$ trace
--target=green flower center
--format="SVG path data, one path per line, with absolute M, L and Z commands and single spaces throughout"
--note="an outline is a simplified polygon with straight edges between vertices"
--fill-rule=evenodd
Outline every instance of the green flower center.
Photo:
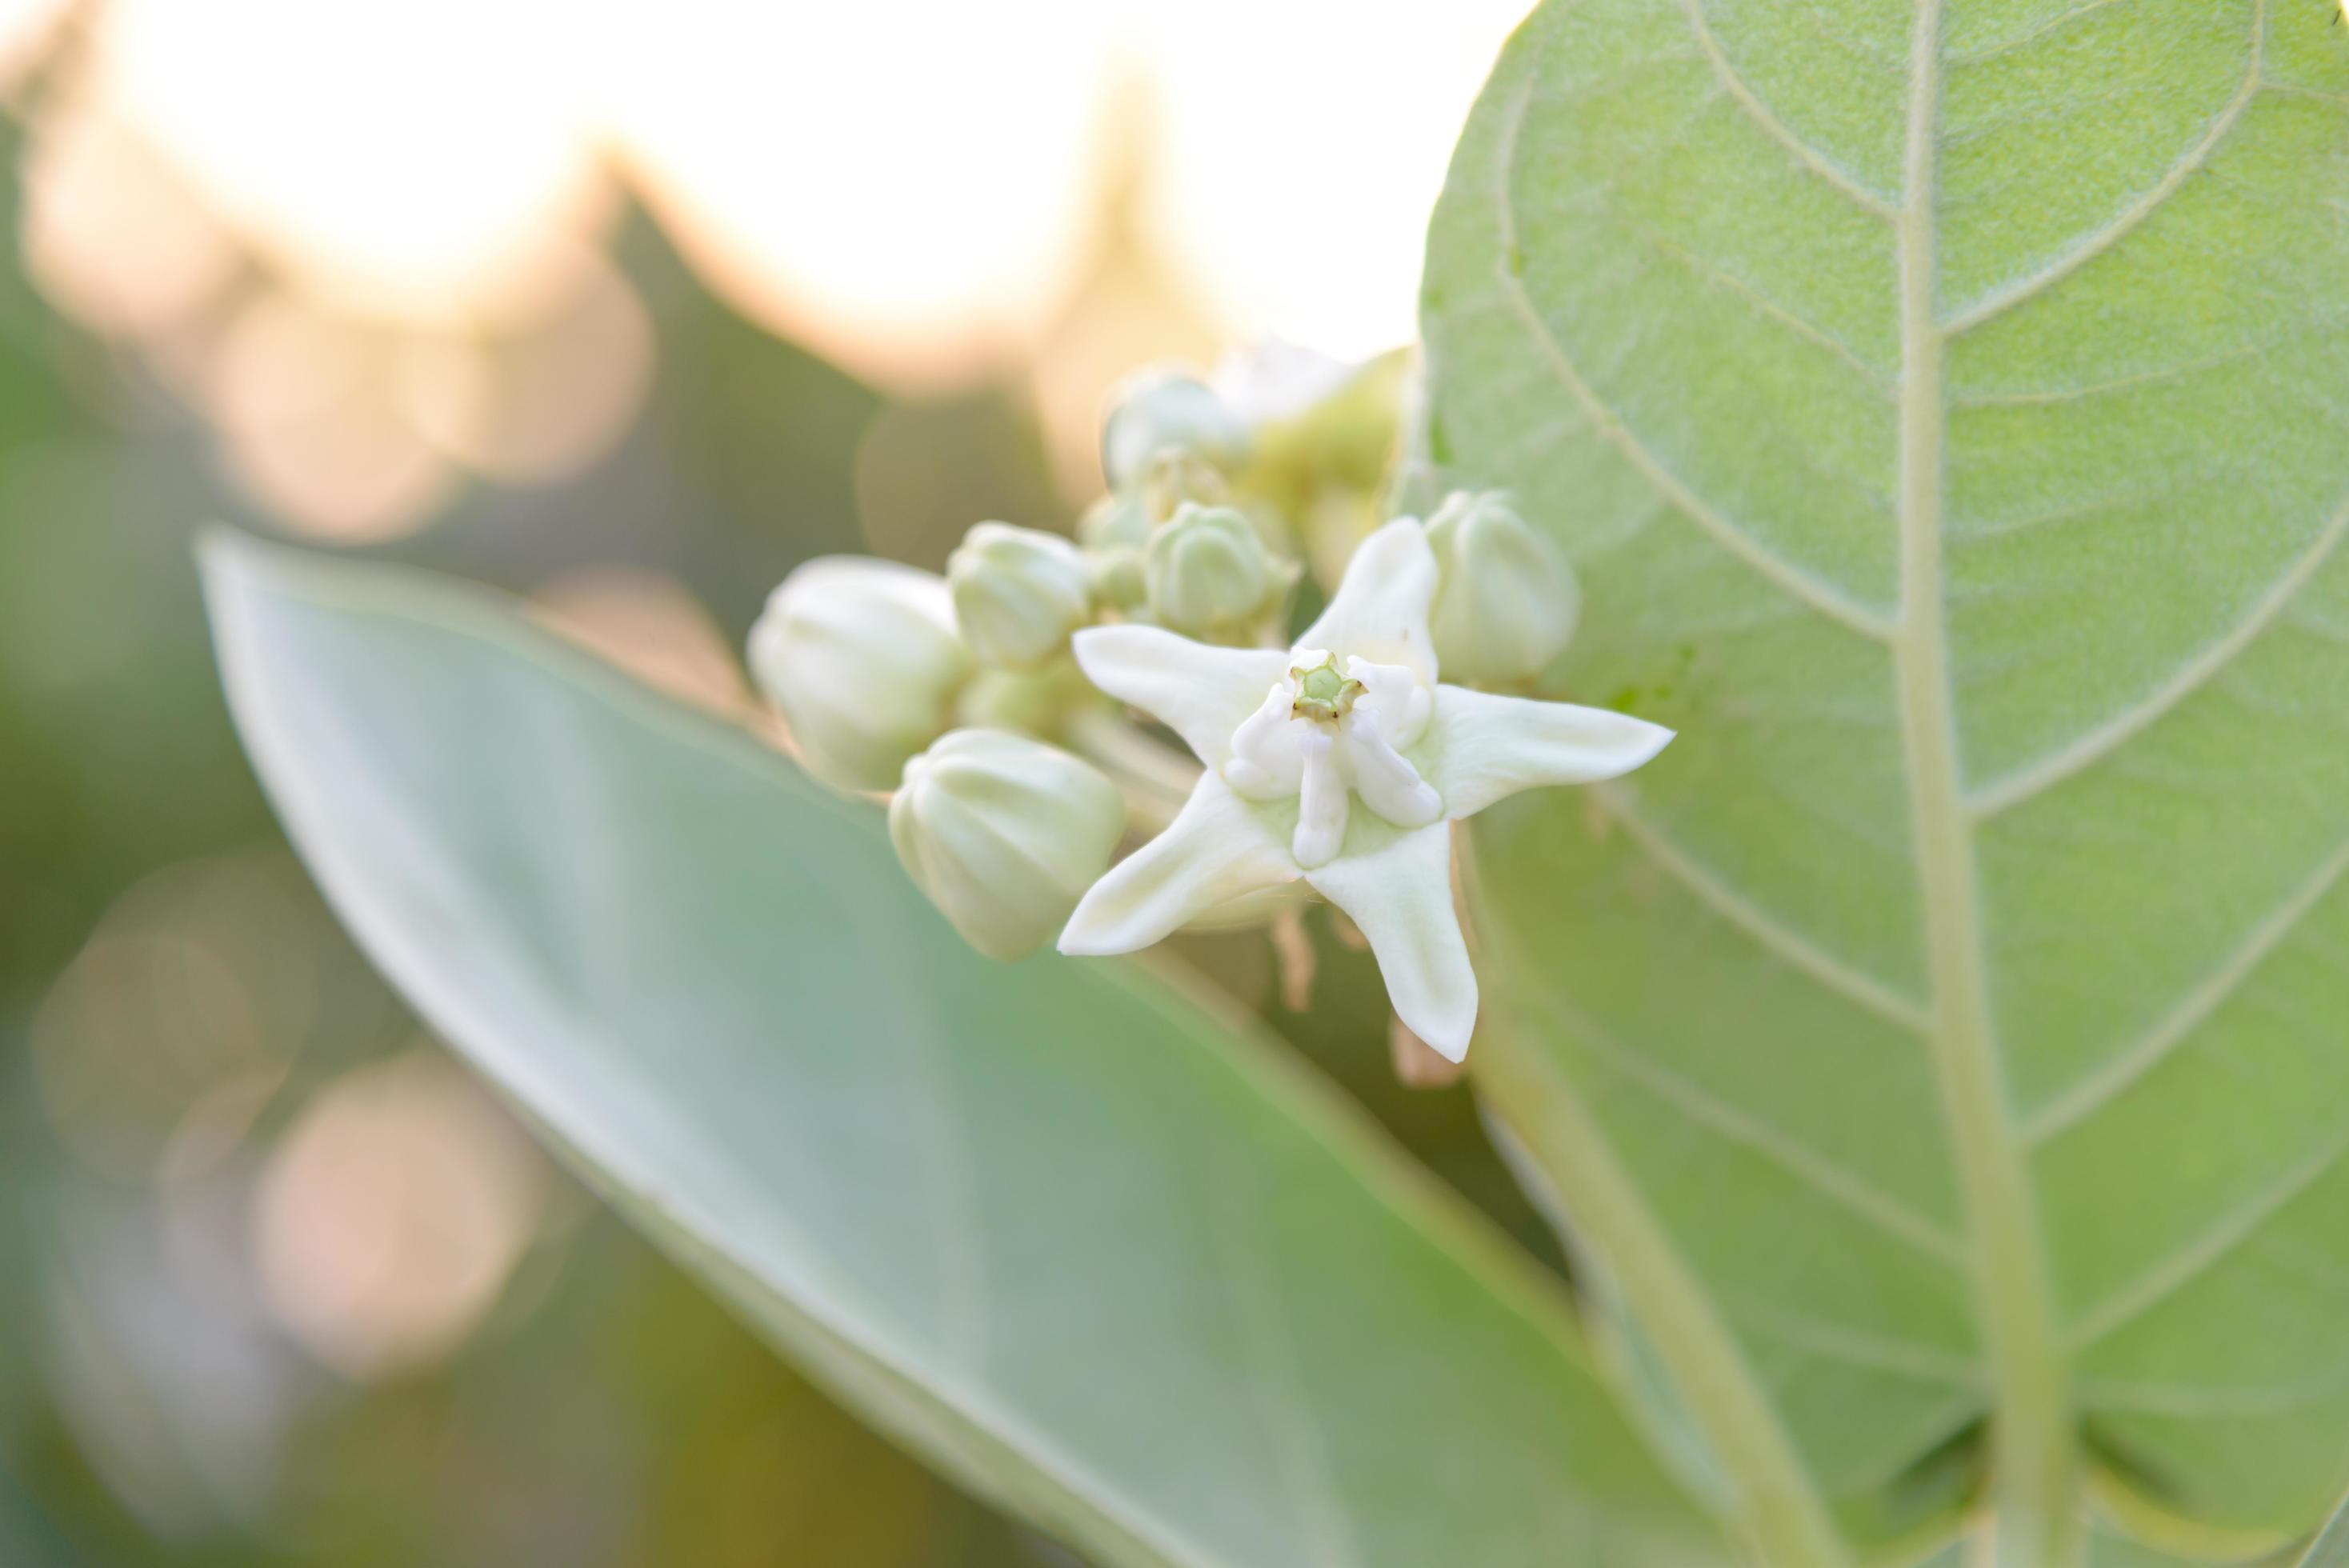
M 1364 690 L 1362 684 L 1348 677 L 1336 667 L 1334 657 L 1309 669 L 1293 667 L 1289 673 L 1297 684 L 1297 694 L 1292 706 L 1293 716 L 1324 723 L 1334 723 L 1350 710 L 1354 701 Z

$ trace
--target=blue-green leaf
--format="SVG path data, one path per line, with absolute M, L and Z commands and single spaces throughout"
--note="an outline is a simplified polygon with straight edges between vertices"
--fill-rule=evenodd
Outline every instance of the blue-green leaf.
M 2298 1568 L 2349 1568 L 2349 1498 L 2344 1498 L 2311 1543 L 2298 1563 Z
M 902 877 L 873 810 L 826 796 L 750 737 L 665 703 L 479 593 L 425 578 L 216 539 L 204 554 L 208 593 L 236 720 L 291 834 L 343 918 L 400 989 L 605 1192 L 848 1402 L 953 1474 L 1109 1563 L 1143 1564 L 1720 1564 L 1720 1539 L 1661 1474 L 1586 1368 L 1573 1324 L 1548 1284 L 1295 1064 L 1139 967 L 1047 958 L 1006 967 L 972 954 Z
M 1754 1473 L 1752 1446 L 1719 1439 L 1757 1400 L 1826 1504 L 1863 1540 L 1900 1539 L 1993 1478 L 2013 1561 L 2075 1560 L 2082 1480 L 2095 1470 L 2181 1528 L 2272 1539 L 2313 1524 L 2349 1465 L 2349 36 L 2321 0 L 1549 0 L 1516 39 L 1472 118 L 1433 232 L 1426 285 L 1432 448 L 1456 482 L 1508 487 L 1570 553 L 1588 593 L 1583 630 L 1558 688 L 1671 723 L 1682 738 L 1657 765 L 1591 799 L 1531 799 L 1479 825 L 1480 927 L 1492 954 L 1485 1082 L 1598 1257 L 1669 1253 L 1694 1302 L 1631 1269 L 1619 1295 L 1730 1473 Z

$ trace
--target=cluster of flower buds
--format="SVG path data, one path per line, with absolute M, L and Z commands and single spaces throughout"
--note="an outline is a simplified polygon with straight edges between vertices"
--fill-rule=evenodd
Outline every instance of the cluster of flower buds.
M 1285 450 L 1331 396 L 1371 405 L 1348 420 L 1393 445 L 1392 376 L 1276 346 L 1210 382 L 1184 369 L 1156 369 L 1136 376 L 1119 391 L 1105 421 L 1102 461 L 1112 490 L 1076 526 L 1076 538 L 1000 521 L 978 522 L 950 556 L 945 578 L 868 558 L 830 557 L 802 565 L 774 593 L 750 643 L 752 669 L 783 716 L 812 773 L 843 790 L 894 790 L 905 762 L 955 726 L 981 724 L 1058 740 L 1074 712 L 1104 707 L 1067 658 L 1071 634 L 1100 621 L 1145 622 L 1235 645 L 1272 636 L 1301 573 L 1299 529 L 1253 467 L 1259 448 Z M 1357 384 L 1368 379 L 1378 395 L 1365 400 Z
M 1455 1061 L 1474 1024 L 1476 992 L 1451 901 L 1449 822 L 1525 787 L 1607 778 L 1646 760 L 1669 734 L 1623 715 L 1494 694 L 1531 686 L 1560 657 L 1580 606 L 1575 574 L 1554 545 L 1498 494 L 1453 494 L 1428 519 L 1367 524 L 1393 467 L 1400 378 L 1388 365 L 1356 373 L 1290 351 L 1216 385 L 1184 372 L 1154 372 L 1130 384 L 1106 419 L 1102 462 L 1112 489 L 1068 537 L 993 521 L 973 526 L 940 577 L 886 562 L 835 556 L 802 565 L 775 592 L 750 642 L 750 663 L 812 775 L 843 791 L 890 792 L 889 833 L 909 874 L 973 947 L 1009 961 L 1055 941 L 1068 953 L 1127 952 L 1180 927 L 1264 920 L 1309 892 L 1341 905 L 1378 954 L 1402 1023 Z M 1295 590 L 1309 569 L 1332 594 L 1302 636 L 1289 636 Z M 1111 861 L 1133 829 L 1157 834 L 1113 869 Z
M 976 947 L 1011 959 L 1047 943 L 1116 851 L 1131 803 L 1163 819 L 1196 770 L 1117 717 L 1116 707 L 1088 683 L 1069 654 L 1072 634 L 1101 622 L 1155 624 L 1231 645 L 1273 637 L 1300 573 L 1288 521 L 1251 489 L 1249 461 L 1264 417 L 1263 373 L 1237 382 L 1249 396 L 1237 400 L 1186 371 L 1159 370 L 1134 378 L 1119 395 L 1106 421 L 1102 459 L 1112 491 L 1078 524 L 1077 538 L 990 520 L 973 526 L 950 557 L 944 577 L 868 557 L 827 557 L 801 566 L 775 591 L 750 641 L 750 664 L 812 775 L 843 791 L 895 794 L 892 834 L 908 871 Z M 1323 380 L 1343 385 L 1350 368 L 1315 360 Z

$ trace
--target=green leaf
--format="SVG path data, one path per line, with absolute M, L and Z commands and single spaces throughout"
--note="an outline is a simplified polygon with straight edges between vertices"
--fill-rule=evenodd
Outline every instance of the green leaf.
M 902 876 L 872 810 L 831 799 L 749 736 L 659 700 L 475 591 L 383 567 L 333 563 L 221 537 L 205 550 L 205 574 L 227 686 L 243 735 L 295 840 L 345 921 L 407 995 L 603 1191 L 849 1403 L 957 1477 L 1112 1563 L 1723 1563 L 1718 1538 L 1653 1464 L 1588 1371 L 1563 1303 L 1514 1252 L 1308 1074 L 1136 966 L 1048 959 L 1003 967 L 972 954 Z
M 2349 1568 L 2349 1497 L 2344 1497 L 2298 1562 L 2298 1568 Z
M 1483 1078 L 1602 1265 L 1656 1253 L 1673 1269 L 1628 1269 L 1619 1295 L 1733 1476 L 1761 1474 L 1728 1407 L 1759 1399 L 1821 1496 L 1862 1540 L 1890 1540 L 1955 1505 L 1952 1455 L 1995 1471 L 2011 1561 L 2073 1560 L 2081 1477 L 2093 1465 L 2185 1524 L 2267 1533 L 2312 1524 L 2349 1469 L 2349 1077 L 2338 1026 L 2349 1005 L 2349 37 L 2320 0 L 1917 1 L 1550 0 L 1516 36 L 1472 117 L 1433 229 L 1426 283 L 1432 449 L 1454 482 L 1509 487 L 1571 553 L 1588 591 L 1584 629 L 1559 689 L 1652 716 L 1682 732 L 1662 760 L 1619 786 L 1493 812 L 1475 835 L 1488 988 Z
M 2282 1568 L 2298 1558 L 2251 1560 L 2235 1552 L 2214 1557 L 2202 1554 L 2177 1555 L 2149 1546 L 2114 1531 L 2109 1525 L 2092 1518 L 2084 1522 L 2085 1536 L 2085 1568 L 2200 1568 L 2216 1562 L 2245 1568 Z M 1994 1551 L 1995 1542 L 1961 1538 L 1914 1568 L 1976 1568 L 1992 1559 L 1984 1547 Z

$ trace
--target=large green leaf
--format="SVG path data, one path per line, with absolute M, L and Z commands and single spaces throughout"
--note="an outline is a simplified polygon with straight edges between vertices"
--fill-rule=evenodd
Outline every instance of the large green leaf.
M 2174 1555 L 2117 1533 L 2108 1525 L 2091 1518 L 2084 1522 L 2085 1568 L 2199 1568 L 2209 1560 L 2203 1557 Z M 1989 1559 L 1984 1547 L 1994 1553 L 1996 1542 L 1961 1537 L 1915 1568 L 1977 1568 Z M 2297 1558 L 2271 1559 L 2258 1564 L 2231 1554 L 2225 1560 L 2235 1568 L 2283 1568 Z
M 1721 1563 L 1719 1539 L 1662 1476 L 1584 1366 L 1570 1317 L 1531 1268 L 1304 1072 L 1135 966 L 1047 959 L 1002 967 L 972 954 L 901 876 L 873 812 L 823 795 L 769 749 L 719 723 L 676 709 L 471 590 L 384 568 L 329 562 L 222 538 L 205 552 L 206 581 L 233 710 L 266 786 L 336 907 L 393 980 L 605 1191 L 850 1402 L 946 1469 L 1112 1563 Z
M 1925 1522 L 1982 1467 L 1985 1422 L 2012 1561 L 2069 1556 L 2079 1477 L 2094 1464 L 2174 1518 L 2251 1533 L 2312 1524 L 2349 1464 L 2349 36 L 2321 0 L 1550 0 L 1516 37 L 1473 116 L 1433 230 L 1426 287 L 1432 450 L 1455 481 L 1511 487 L 1578 562 L 1588 610 L 1563 688 L 1653 715 L 1682 731 L 1661 762 L 1594 799 L 1537 798 L 1479 825 L 1482 933 L 1492 950 L 1485 1085 L 1559 1196 L 1733 1484 L 1772 1460 L 1723 1431 L 1756 1399 L 1848 1529 L 1882 1539 Z
M 2349 1568 L 2349 1499 L 2344 1499 L 2299 1561 L 2298 1568 Z

